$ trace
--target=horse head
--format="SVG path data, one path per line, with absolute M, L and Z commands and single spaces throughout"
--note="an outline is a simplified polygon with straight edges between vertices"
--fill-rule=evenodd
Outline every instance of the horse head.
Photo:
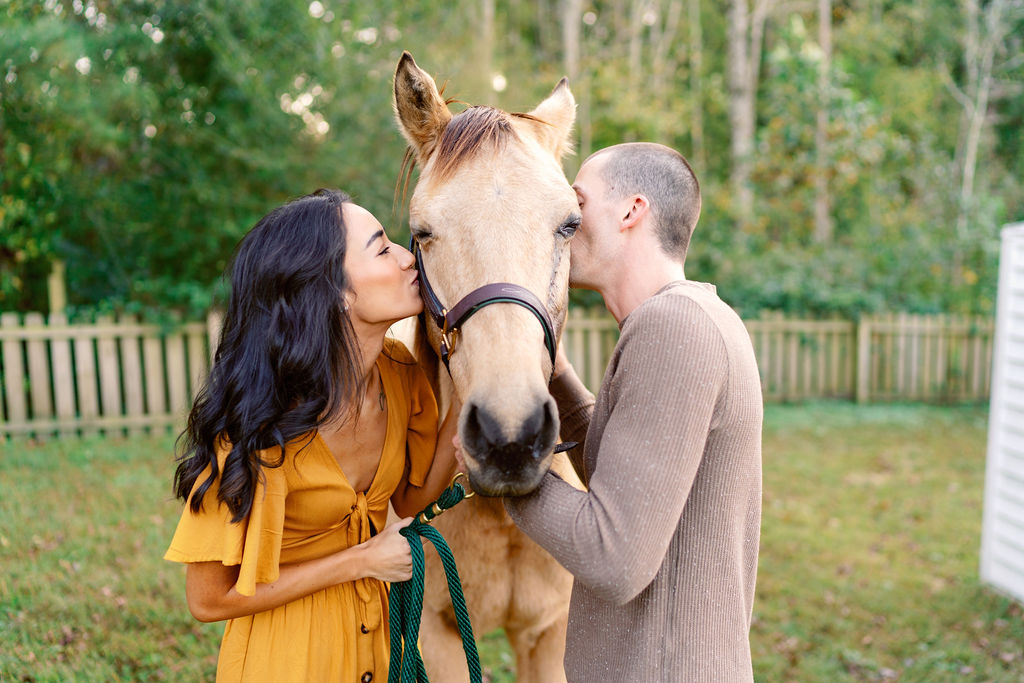
M 551 354 L 563 327 L 567 309 L 569 259 L 568 240 L 579 225 L 580 215 L 576 197 L 559 164 L 569 146 L 576 105 L 565 78 L 530 114 L 516 114 L 485 106 L 470 107 L 453 115 L 431 77 L 405 52 L 397 66 L 394 83 L 394 105 L 398 123 L 420 172 L 409 205 L 409 226 L 422 266 L 420 284 L 425 300 L 430 289 L 438 306 L 458 310 L 458 303 L 487 285 L 501 283 L 522 296 L 495 296 L 500 303 L 475 307 L 456 332 L 440 329 L 431 319 L 427 300 L 426 333 L 435 352 L 446 355 L 453 384 L 463 403 L 458 426 L 472 488 L 483 495 L 521 495 L 533 490 L 549 467 L 559 430 L 558 410 L 547 389 L 553 364 Z

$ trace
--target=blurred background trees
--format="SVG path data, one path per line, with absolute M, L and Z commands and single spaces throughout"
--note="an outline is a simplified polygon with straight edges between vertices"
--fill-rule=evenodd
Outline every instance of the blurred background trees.
M 440 3 L 263 0 L 241 3 L 222 0 L 0 0 L 0 310 L 47 310 L 46 277 L 57 260 L 65 263 L 71 307 L 197 316 L 209 306 L 235 243 L 270 207 L 321 186 L 342 187 L 383 220 L 395 240 L 406 234 L 395 193 L 404 146 L 390 114 L 391 74 L 405 48 L 458 100 L 527 111 L 567 74 L 579 104 L 577 155 L 565 163 L 570 179 L 589 151 L 625 140 L 653 140 L 676 147 L 693 162 L 704 187 L 704 211 L 687 265 L 688 277 L 716 282 L 722 295 L 746 315 L 767 308 L 808 315 L 851 314 L 878 310 L 990 312 L 994 305 L 998 228 L 1024 214 L 1024 0 L 817 0 L 458 0 Z

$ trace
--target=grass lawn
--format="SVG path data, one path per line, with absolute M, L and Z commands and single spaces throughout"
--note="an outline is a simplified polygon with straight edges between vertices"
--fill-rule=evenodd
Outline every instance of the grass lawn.
M 977 579 L 987 414 L 979 408 L 814 404 L 768 407 L 764 443 L 764 507 L 760 567 L 751 640 L 758 681 L 1024 681 L 1024 619 L 1020 606 L 981 586 Z M 181 509 L 170 495 L 172 437 L 86 440 L 0 444 L 0 681 L 212 680 L 222 625 L 200 625 L 189 616 L 183 599 L 183 569 L 160 559 Z M 513 681 L 512 660 L 499 632 L 483 637 L 481 650 L 492 683 Z

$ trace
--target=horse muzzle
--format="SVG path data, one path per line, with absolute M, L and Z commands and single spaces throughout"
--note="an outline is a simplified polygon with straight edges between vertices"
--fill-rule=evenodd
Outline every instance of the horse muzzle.
M 546 396 L 523 415 L 510 419 L 509 410 L 490 407 L 480 401 L 470 400 L 465 405 L 460 423 L 460 437 L 467 460 L 467 467 L 471 486 L 474 491 L 484 496 L 515 496 L 530 493 L 537 487 L 550 466 L 552 453 L 558 436 L 559 422 L 556 405 L 550 396 Z

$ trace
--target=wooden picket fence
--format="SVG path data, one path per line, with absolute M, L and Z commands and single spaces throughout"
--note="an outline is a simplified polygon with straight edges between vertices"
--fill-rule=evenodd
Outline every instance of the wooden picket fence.
M 52 314 L 46 319 L 39 313 L 0 315 L 0 351 L 3 406 L 0 437 L 30 434 L 38 436 L 105 433 L 139 433 L 146 430 L 180 427 L 191 401 L 208 371 L 211 354 L 210 339 L 216 339 L 221 323 L 218 314 L 211 314 L 205 323 L 189 323 L 168 332 L 157 325 L 140 323 L 134 317 L 100 318 L 95 323 L 69 323 L 63 314 Z
M 105 433 L 134 433 L 180 428 L 192 399 L 206 375 L 221 322 L 219 314 L 169 330 L 125 316 L 72 324 L 62 315 L 0 314 L 0 380 L 2 399 L 0 438 Z M 892 401 L 960 402 L 988 400 L 995 324 L 991 318 L 895 315 L 865 317 L 860 320 L 797 320 L 766 313 L 757 319 L 745 321 L 758 359 L 765 399 L 772 402 L 832 398 L 863 402 Z M 605 311 L 571 310 L 563 341 L 568 355 L 587 386 L 596 391 L 619 333 L 616 323 Z
M 862 317 L 859 321 L 837 320 L 793 320 L 777 314 L 763 314 L 759 319 L 745 321 L 757 355 L 765 399 L 769 401 L 794 401 L 821 398 L 851 399 L 860 402 L 920 401 L 933 403 L 987 401 L 990 392 L 993 351 L 994 319 L 987 317 L 893 314 Z

